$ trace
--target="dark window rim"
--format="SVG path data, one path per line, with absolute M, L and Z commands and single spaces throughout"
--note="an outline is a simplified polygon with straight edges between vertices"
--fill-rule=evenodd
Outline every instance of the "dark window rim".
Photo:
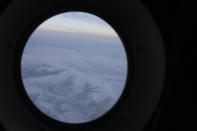
M 116 23 L 116 21 L 112 21 L 109 16 L 105 15 L 105 12 L 100 10 L 100 9 L 86 7 L 80 6 L 82 7 L 68 7 L 70 8 L 63 6 L 56 6 L 54 9 L 54 7 L 49 9 L 45 12 L 41 12 L 29 25 L 20 37 L 16 43 L 16 46 L 14 56 L 14 74 L 17 90 L 19 93 L 21 99 L 26 107 L 35 117 L 35 118 L 39 120 L 46 125 L 54 128 L 69 129 L 77 129 L 92 128 L 98 126 L 102 124 L 105 125 L 111 122 L 109 121 L 115 118 L 115 117 L 123 107 L 125 102 L 127 99 L 133 78 L 134 67 L 133 58 L 133 52 L 132 48 L 129 44 L 126 32 L 125 32 L 121 30 L 121 26 L 118 26 L 122 23 Z M 109 24 L 115 31 L 118 35 L 120 39 L 123 44 L 126 54 L 127 58 L 127 73 L 125 85 L 124 89 L 119 99 L 113 107 L 107 112 L 101 116 L 94 120 L 83 123 L 75 124 L 67 123 L 56 120 L 46 115 L 46 114 L 39 110 L 39 108 L 35 106 L 31 100 L 26 92 L 22 81 L 21 70 L 21 59 L 24 48 L 28 39 L 35 29 L 42 23 L 49 18 L 50 18 L 61 13 L 65 13 L 68 12 L 83 12 L 92 14 L 99 17 Z

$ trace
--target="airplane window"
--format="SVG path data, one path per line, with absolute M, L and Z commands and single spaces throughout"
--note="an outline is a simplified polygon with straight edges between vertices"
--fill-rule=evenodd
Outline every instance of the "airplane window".
M 33 104 L 42 112 L 51 118 L 61 122 L 75 124 L 90 122 L 103 116 L 114 107 L 122 94 L 125 87 L 127 72 L 127 56 L 123 44 L 118 35 L 112 27 L 101 18 L 89 13 L 81 12 L 66 12 L 53 16 L 45 21 L 36 28 L 29 38 L 24 48 L 21 63 L 21 72 L 23 84 L 26 92 Z

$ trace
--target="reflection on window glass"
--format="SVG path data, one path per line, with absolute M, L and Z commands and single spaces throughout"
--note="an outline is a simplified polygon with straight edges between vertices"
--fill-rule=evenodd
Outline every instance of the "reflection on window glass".
M 92 14 L 81 12 L 67 12 L 52 17 L 45 21 L 32 33 L 27 42 L 23 52 L 21 64 L 22 78 L 25 89 L 29 97 L 38 109 L 50 117 L 56 120 L 67 123 L 85 123 L 96 119 L 100 117 L 110 110 L 116 103 L 119 99 L 123 91 L 125 84 L 127 73 L 127 60 L 125 51 L 122 43 L 116 32 L 102 19 Z

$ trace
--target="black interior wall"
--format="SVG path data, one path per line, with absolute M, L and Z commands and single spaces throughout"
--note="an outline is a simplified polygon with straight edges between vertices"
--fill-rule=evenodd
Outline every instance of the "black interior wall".
M 190 119 L 189 115 L 191 102 L 189 91 L 183 86 L 185 82 L 184 75 L 184 58 L 185 50 L 184 52 L 185 32 L 185 16 L 186 14 L 184 9 L 185 3 L 183 0 L 143 0 L 144 3 L 148 8 L 152 14 L 156 21 L 159 26 L 160 30 L 162 34 L 166 50 L 167 58 L 167 73 L 165 86 L 161 100 L 157 111 L 153 117 L 151 122 L 149 124 L 145 129 L 146 130 L 166 131 L 173 130 L 179 130 L 188 131 L 192 130 L 190 124 Z M 0 14 L 4 10 L 11 0 L 0 0 Z M 0 123 L 0 131 L 4 131 L 3 125 Z
M 12 0 L 1 0 L 0 3 L 0 13 L 5 9 Z
M 185 49 L 187 38 L 187 26 L 186 21 L 188 20 L 186 17 L 186 12 L 185 7 L 186 1 L 182 0 L 142 0 L 152 14 L 158 24 L 163 37 L 164 42 L 166 51 L 167 63 L 167 69 L 165 85 L 159 107 L 158 112 L 155 113 L 156 116 L 152 118 L 152 127 L 150 123 L 148 129 L 153 129 L 157 131 L 168 131 L 172 130 L 176 131 L 180 130 L 187 131 L 191 131 L 192 129 L 190 116 L 191 108 L 191 102 L 192 98 L 191 97 L 190 88 L 188 84 L 186 84 L 186 79 L 184 75 L 185 74 L 184 65 L 186 63 L 185 58 L 186 53 Z

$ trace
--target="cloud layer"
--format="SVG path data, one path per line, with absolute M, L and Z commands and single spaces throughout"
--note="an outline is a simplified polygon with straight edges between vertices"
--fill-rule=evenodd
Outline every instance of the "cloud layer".
M 127 72 L 127 60 L 124 48 L 119 38 L 117 37 L 109 37 L 104 35 L 72 33 L 48 30 L 36 30 L 29 39 L 24 50 L 21 64 L 23 83 L 27 93 L 32 101 L 36 106 L 40 110 L 52 118 L 67 123 L 81 123 L 90 121 L 98 118 L 111 109 L 120 97 L 124 88 Z

